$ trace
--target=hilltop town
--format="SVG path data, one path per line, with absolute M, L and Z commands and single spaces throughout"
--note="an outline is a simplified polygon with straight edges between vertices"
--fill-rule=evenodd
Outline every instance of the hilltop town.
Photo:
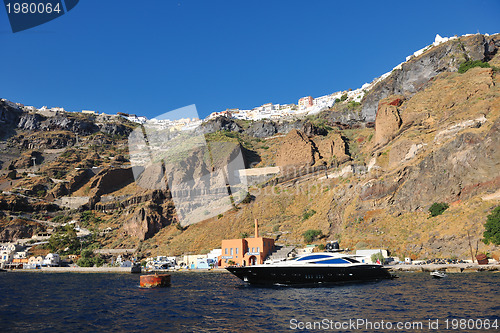
M 500 203 L 498 166 L 499 162 L 500 95 L 498 80 L 500 36 L 476 34 L 449 38 L 436 37 L 434 43 L 416 52 L 389 72 L 355 90 L 346 90 L 315 98 L 307 96 L 288 104 L 267 104 L 248 110 L 234 108 L 212 113 L 204 120 L 192 117 L 180 119 L 151 119 L 128 113 L 110 115 L 89 110 L 70 112 L 61 107 L 36 107 L 1 99 L 0 104 L 0 169 L 0 241 L 4 242 L 0 259 L 3 265 L 34 267 L 67 264 L 128 266 L 132 258 L 154 267 L 174 262 L 179 266 L 210 267 L 210 263 L 227 264 L 231 259 L 232 239 L 247 244 L 237 250 L 263 261 L 273 252 L 263 250 L 272 240 L 274 255 L 288 255 L 290 249 L 313 251 L 334 240 L 355 251 L 375 250 L 396 261 L 423 261 L 435 258 L 457 261 L 473 260 L 481 252 L 498 261 L 500 252 L 497 246 L 482 242 L 486 218 Z M 214 155 L 227 162 L 240 155 L 244 164 L 238 173 L 247 177 L 248 194 L 240 201 L 233 200 L 227 183 L 219 187 L 231 198 L 230 209 L 211 215 L 197 202 L 190 202 L 183 208 L 197 210 L 206 216 L 200 223 L 181 223 L 172 191 L 168 187 L 143 188 L 137 184 L 128 137 L 143 124 L 158 130 L 174 128 L 180 131 L 194 131 L 206 138 L 212 160 Z M 216 163 L 210 164 L 204 150 L 195 150 L 189 161 L 163 178 L 180 184 L 179 191 L 189 192 L 199 188 L 203 174 L 225 169 Z M 158 178 L 158 170 L 146 169 L 141 176 L 148 180 Z M 442 208 L 436 216 L 430 208 L 436 205 Z M 256 218 L 259 222 L 259 231 L 253 235 Z M 176 180 L 195 179 L 192 183 Z M 374 253 L 366 252 L 367 261 Z M 261 238 L 263 243 L 251 245 Z

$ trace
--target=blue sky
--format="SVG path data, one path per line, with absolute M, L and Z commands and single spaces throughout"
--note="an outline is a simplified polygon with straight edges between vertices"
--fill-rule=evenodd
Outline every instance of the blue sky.
M 391 69 L 415 51 L 433 42 L 436 32 L 444 37 L 469 33 L 499 33 L 498 16 L 500 4 L 499 0 L 467 1 L 253 1 L 82 0 L 72 11 L 46 24 L 15 34 L 11 32 L 4 6 L 0 7 L 0 33 L 2 68 L 0 84 L 0 97 L 30 105 L 62 106 L 69 110 L 89 109 L 107 113 L 126 112 L 152 117 L 190 104 L 196 104 L 200 116 L 234 107 L 251 108 L 266 103 L 297 103 L 298 98 L 309 95 L 316 97 L 341 90 L 356 88 Z

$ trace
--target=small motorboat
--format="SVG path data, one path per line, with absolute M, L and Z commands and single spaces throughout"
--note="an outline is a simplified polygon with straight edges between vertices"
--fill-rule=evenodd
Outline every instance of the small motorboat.
M 447 275 L 442 271 L 434 271 L 429 274 L 434 278 L 439 279 L 447 277 Z

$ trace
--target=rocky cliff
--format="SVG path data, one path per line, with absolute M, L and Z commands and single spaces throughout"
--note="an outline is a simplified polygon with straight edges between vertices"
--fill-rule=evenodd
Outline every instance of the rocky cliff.
M 419 57 L 415 57 L 402 64 L 401 68 L 393 70 L 389 77 L 379 83 L 371 90 L 366 95 L 363 100 L 362 114 L 365 121 L 374 121 L 377 113 L 378 101 L 392 95 L 398 95 L 411 96 L 422 89 L 430 80 L 440 73 L 447 72 L 456 72 L 460 64 L 467 60 L 480 60 L 489 61 L 495 56 L 500 45 L 500 35 L 486 36 L 478 34 L 453 40 L 435 47 L 431 47 Z

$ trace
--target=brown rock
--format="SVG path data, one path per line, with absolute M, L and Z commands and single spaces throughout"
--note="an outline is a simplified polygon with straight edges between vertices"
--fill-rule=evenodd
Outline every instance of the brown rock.
M 350 158 L 346 153 L 346 146 L 344 141 L 339 133 L 333 133 L 328 136 L 328 138 L 318 142 L 317 145 L 318 150 L 321 157 L 328 165 L 332 164 L 334 159 L 338 165 L 350 159 Z
M 281 146 L 277 153 L 276 160 L 276 166 L 302 165 L 307 165 L 311 166 L 314 165 L 319 156 L 313 141 L 306 136 L 303 132 L 293 129 L 285 137 Z
M 154 204 L 150 204 L 141 207 L 137 207 L 129 213 L 129 216 L 123 226 L 123 231 L 130 236 L 143 240 L 153 237 L 160 229 L 169 224 L 169 221 L 161 215 L 161 207 Z
M 389 142 L 396 134 L 400 128 L 402 123 L 401 117 L 399 113 L 398 108 L 396 105 L 400 105 L 403 96 L 391 96 L 380 101 L 379 104 L 375 124 L 375 144 L 383 145 Z

